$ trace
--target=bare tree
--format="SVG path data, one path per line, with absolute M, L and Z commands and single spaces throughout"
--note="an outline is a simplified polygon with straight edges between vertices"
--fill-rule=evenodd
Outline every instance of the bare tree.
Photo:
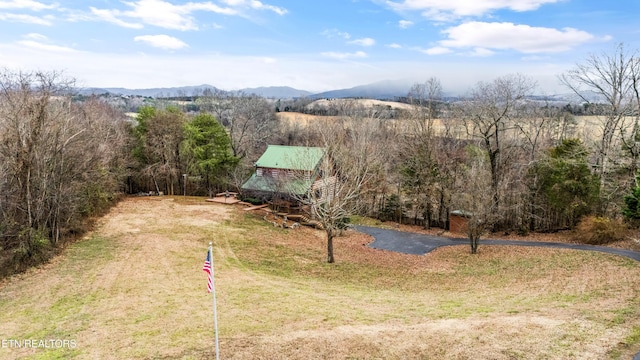
M 440 174 L 439 168 L 436 163 L 437 140 L 434 131 L 434 127 L 442 97 L 442 86 L 437 78 L 430 78 L 423 84 L 414 84 L 407 96 L 412 107 L 407 113 L 409 117 L 407 130 L 404 134 L 399 156 L 401 159 L 400 172 L 402 176 L 402 184 L 406 194 L 413 197 L 415 202 L 414 219 L 421 215 L 424 219 L 424 227 L 429 229 L 433 216 L 433 204 L 437 202 L 435 198 Z M 440 213 L 438 211 L 438 222 Z
M 418 83 L 414 84 L 407 95 L 409 102 L 413 107 L 409 112 L 411 121 L 413 124 L 413 131 L 421 135 L 433 135 L 433 130 L 434 122 L 439 116 L 442 103 L 442 85 L 438 78 L 432 77 L 422 84 Z
M 73 103 L 71 93 L 73 81 L 56 72 L 16 73 L 5 71 L 0 74 L 0 162 L 4 171 L 0 175 L 0 230 L 0 239 L 7 248 L 14 248 L 21 261 L 30 261 L 41 253 L 48 243 L 54 245 L 61 239 L 61 234 L 74 230 L 82 217 L 92 215 L 101 202 L 107 202 L 119 188 L 121 172 L 117 170 L 119 158 L 124 159 L 122 150 L 125 136 L 124 120 L 107 105 L 91 100 L 83 104 Z
M 596 145 L 597 152 L 595 162 L 597 173 L 600 177 L 601 187 L 605 186 L 617 141 L 626 118 L 639 108 L 636 105 L 638 97 L 636 93 L 638 70 L 638 63 L 636 58 L 624 48 L 624 44 L 618 44 L 613 54 L 604 53 L 591 55 L 581 64 L 577 64 L 575 68 L 560 76 L 561 82 L 586 104 L 593 105 L 604 103 L 606 107 L 590 106 L 605 112 L 599 117 L 601 125 L 601 135 L 599 141 Z
M 373 183 L 380 165 L 380 150 L 373 138 L 377 122 L 360 119 L 362 121 L 347 121 L 348 131 L 345 131 L 342 123 L 335 123 L 331 126 L 327 125 L 321 129 L 322 143 L 325 150 L 325 156 L 320 165 L 320 177 L 304 195 L 293 191 L 289 193 L 291 197 L 310 206 L 312 217 L 320 223 L 327 236 L 327 262 L 331 263 L 335 262 L 333 242 L 334 238 L 340 234 L 349 216 L 359 213 L 363 204 L 360 198 L 374 187 Z
M 492 186 L 490 166 L 487 163 L 485 153 L 477 148 L 472 148 L 467 155 L 467 164 L 461 174 L 464 184 L 457 183 L 458 191 L 454 198 L 454 206 L 461 210 L 461 215 L 467 218 L 467 233 L 470 243 L 470 249 L 472 254 L 476 254 L 478 249 L 481 236 L 492 229 L 495 223 L 500 220 L 500 216 L 497 212 L 497 204 L 490 190 Z
M 141 164 L 141 172 L 145 177 L 150 178 L 156 191 L 173 195 L 176 191 L 176 186 L 180 180 L 180 174 L 184 173 L 186 166 L 182 163 L 180 153 L 180 145 L 184 138 L 183 128 L 187 120 L 185 114 L 177 108 L 169 107 L 161 110 L 151 107 L 142 107 L 138 113 L 136 131 L 138 138 L 138 145 L 136 153 Z
M 264 99 L 255 95 L 235 94 L 218 91 L 214 92 L 206 91 L 198 100 L 201 109 L 212 113 L 228 129 L 232 144 L 233 155 L 241 159 L 248 157 L 254 160 L 259 152 L 263 150 L 269 142 L 278 132 L 278 125 L 273 106 Z
M 476 139 L 480 147 L 486 151 L 489 161 L 491 180 L 491 192 L 496 209 L 500 209 L 501 197 L 501 186 L 506 189 L 510 188 L 507 169 L 513 162 L 514 151 L 508 151 L 518 143 L 512 141 L 517 131 L 516 122 L 522 115 L 527 99 L 536 85 L 531 79 L 519 74 L 500 77 L 489 83 L 479 82 L 472 91 L 469 99 L 464 102 L 460 108 L 462 117 L 465 122 L 467 132 L 471 139 Z
M 630 125 L 621 127 L 621 138 L 624 148 L 629 154 L 631 158 L 629 169 L 630 176 L 637 180 L 637 174 L 640 169 L 640 57 L 634 56 L 631 60 L 630 71 L 630 75 L 632 83 L 632 101 L 631 110 L 632 120 Z M 636 180 L 636 186 L 638 185 Z

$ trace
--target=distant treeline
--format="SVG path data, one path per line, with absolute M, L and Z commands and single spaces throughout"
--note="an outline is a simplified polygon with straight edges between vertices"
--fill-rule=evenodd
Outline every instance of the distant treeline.
M 251 95 L 208 91 L 197 96 L 170 99 L 73 95 L 74 82 L 57 73 L 0 72 L 0 275 L 11 273 L 47 259 L 64 243 L 86 231 L 90 219 L 106 211 L 121 195 L 211 195 L 225 190 L 238 191 L 253 170 L 255 162 L 269 144 L 354 148 L 356 141 L 364 142 L 376 159 L 367 159 L 347 151 L 331 160 L 344 164 L 352 160 L 364 165 L 374 180 L 362 185 L 362 193 L 357 198 L 359 215 L 447 228 L 450 213 L 456 211 L 468 217 L 470 238 L 477 238 L 485 231 L 525 232 L 573 229 L 585 219 L 604 227 L 612 223 L 636 226 L 640 219 L 640 191 L 636 177 L 640 163 L 640 101 L 638 60 L 619 51 L 612 56 L 628 65 L 615 74 L 622 82 L 608 82 L 612 88 L 603 89 L 601 80 L 591 85 L 592 90 L 602 89 L 597 103 L 586 101 L 579 105 L 552 106 L 532 96 L 536 84 L 521 73 L 509 75 L 472 86 L 468 96 L 451 102 L 443 97 L 440 82 L 434 78 L 415 85 L 402 101 L 413 106 L 402 111 L 385 106 L 365 106 L 355 101 L 329 102 L 330 106 L 310 106 L 312 99 L 270 100 Z M 279 121 L 276 112 L 296 112 L 332 117 L 306 124 Z M 570 89 L 578 89 L 575 82 L 587 87 L 592 76 L 580 67 L 562 77 Z M 598 125 L 590 129 L 576 123 L 574 115 L 596 115 Z M 607 63 L 608 57 L 591 57 L 589 64 Z M 348 181 L 347 175 L 337 178 Z

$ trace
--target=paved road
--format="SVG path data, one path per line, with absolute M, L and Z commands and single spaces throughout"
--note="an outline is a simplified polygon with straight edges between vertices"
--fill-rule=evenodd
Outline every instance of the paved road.
M 380 249 L 409 254 L 423 255 L 439 247 L 445 246 L 462 245 L 468 244 L 469 239 L 455 238 L 449 238 L 391 230 L 365 226 L 355 226 L 355 230 L 371 235 L 375 240 L 369 246 L 376 249 Z M 614 248 L 581 244 L 575 244 L 544 242 L 506 240 L 481 239 L 480 245 L 502 245 L 525 246 L 595 251 L 618 255 L 640 261 L 640 252 Z
M 380 249 L 409 254 L 423 255 L 439 247 L 468 244 L 468 239 L 456 238 L 449 238 L 391 230 L 365 226 L 355 226 L 356 230 L 372 236 L 374 240 L 369 246 L 376 249 Z M 546 242 L 537 242 L 502 240 L 482 239 L 480 245 L 503 245 L 526 246 L 555 248 L 596 251 L 623 256 L 640 262 L 640 252 L 628 250 L 605 247 L 580 244 L 573 244 Z M 634 360 L 640 360 L 640 351 L 631 359 Z

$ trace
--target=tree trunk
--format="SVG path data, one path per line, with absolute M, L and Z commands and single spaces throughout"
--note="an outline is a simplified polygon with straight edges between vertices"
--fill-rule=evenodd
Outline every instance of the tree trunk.
M 427 196 L 424 201 L 425 209 L 424 229 L 428 229 L 427 230 L 431 228 L 432 210 L 430 205 L 429 196 Z
M 327 262 L 329 263 L 333 263 L 335 262 L 333 250 L 333 240 L 334 236 L 332 231 L 328 230 L 330 231 L 327 231 Z
M 477 254 L 478 245 L 479 241 L 479 236 L 472 235 L 470 236 L 471 254 Z

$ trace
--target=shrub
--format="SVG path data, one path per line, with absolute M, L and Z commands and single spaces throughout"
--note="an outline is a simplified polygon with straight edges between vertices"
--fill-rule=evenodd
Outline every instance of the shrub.
M 619 241 L 625 238 L 627 231 L 627 226 L 620 220 L 603 217 L 587 216 L 581 220 L 576 229 L 576 233 L 575 237 L 577 241 L 588 244 L 595 245 L 603 245 Z
M 262 199 L 257 198 L 253 197 L 249 197 L 239 196 L 240 200 L 251 204 L 254 205 L 261 205 L 265 203 Z
M 634 226 L 638 227 L 640 224 L 640 185 L 636 185 L 632 190 L 631 188 L 631 193 L 627 194 L 624 198 L 624 202 L 625 204 L 622 210 L 624 217 Z M 636 184 L 640 184 L 640 172 L 636 177 Z
M 402 207 L 399 196 L 395 194 L 391 194 L 386 200 L 385 204 L 383 208 L 380 212 L 378 218 L 382 221 L 400 221 L 402 214 Z

